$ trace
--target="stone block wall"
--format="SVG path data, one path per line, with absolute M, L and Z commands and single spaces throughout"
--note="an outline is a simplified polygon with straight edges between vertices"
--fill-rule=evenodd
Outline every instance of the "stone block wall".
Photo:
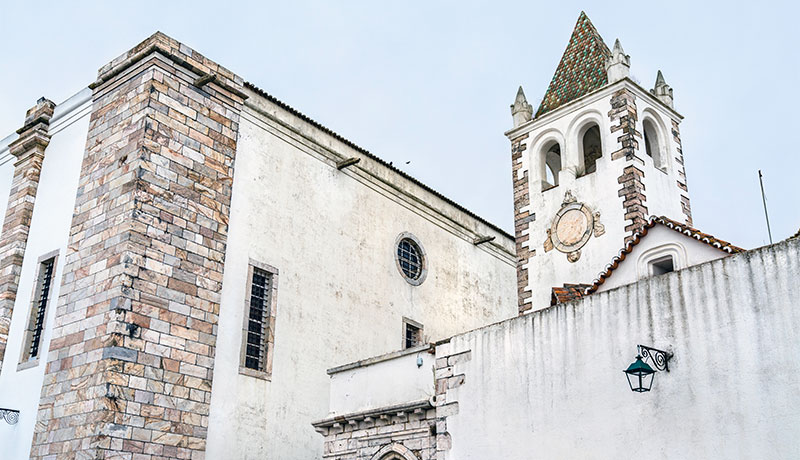
M 679 167 L 677 171 L 678 175 L 677 185 L 682 192 L 680 197 L 682 210 L 685 217 L 685 223 L 690 226 L 693 226 L 690 203 L 688 192 L 688 188 L 685 170 L 685 165 L 680 136 L 679 126 L 678 122 L 672 120 L 671 133 L 674 141 L 677 145 L 677 155 L 675 160 Z
M 530 237 L 529 233 L 530 223 L 536 217 L 530 213 L 530 201 L 529 170 L 523 170 L 523 155 L 527 148 L 525 141 L 530 135 L 526 134 L 515 138 L 512 142 L 512 178 L 513 186 L 515 234 L 517 262 L 517 275 L 518 309 L 520 314 L 532 308 L 530 299 L 532 295 L 530 290 L 527 264 L 531 256 L 535 254 L 535 249 L 531 249 L 528 242 Z
M 159 32 L 99 70 L 98 80 L 90 86 L 94 91 L 92 112 L 57 309 L 30 458 L 120 458 L 125 459 L 204 458 L 219 303 L 239 118 L 244 97 L 241 79 L 196 52 Z
M 17 131 L 20 137 L 9 145 L 10 152 L 16 159 L 10 192 L 0 239 L 0 369 L 6 360 L 5 351 L 8 339 L 9 329 L 18 287 L 23 259 L 25 252 L 42 165 L 46 148 L 50 143 L 49 122 L 53 115 L 55 104 L 51 101 L 41 98 L 36 105 L 27 111 L 24 126 Z
M 613 94 L 611 98 L 611 110 L 608 115 L 611 121 L 611 134 L 618 132 L 619 149 L 611 153 L 612 161 L 623 159 L 625 165 L 621 174 L 618 178 L 618 183 L 622 186 L 617 195 L 623 198 L 624 219 L 630 222 L 624 229 L 626 233 L 625 243 L 632 241 L 634 233 L 642 231 L 647 223 L 648 210 L 645 204 L 646 200 L 645 187 L 643 181 L 644 173 L 640 167 L 645 163 L 635 154 L 639 148 L 639 139 L 642 135 L 636 128 L 638 113 L 636 105 L 636 97 L 630 89 L 623 88 Z

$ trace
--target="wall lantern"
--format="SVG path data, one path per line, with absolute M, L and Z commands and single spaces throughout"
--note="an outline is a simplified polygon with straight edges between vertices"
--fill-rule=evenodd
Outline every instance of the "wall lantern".
M 623 371 L 626 375 L 630 387 L 632 391 L 640 393 L 650 391 L 656 371 L 669 371 L 668 366 L 668 361 L 673 355 L 667 352 L 642 345 L 638 345 L 639 352 L 634 361 L 627 369 Z M 655 369 L 646 362 L 648 359 L 652 362 Z

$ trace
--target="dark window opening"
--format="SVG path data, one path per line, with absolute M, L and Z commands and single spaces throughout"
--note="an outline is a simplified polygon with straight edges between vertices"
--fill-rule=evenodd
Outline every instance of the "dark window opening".
M 32 360 L 38 358 L 40 350 L 46 316 L 46 312 L 50 296 L 55 265 L 55 256 L 40 263 L 39 270 L 33 304 L 27 332 L 27 342 L 23 357 L 23 361 Z
M 269 311 L 271 303 L 272 281 L 272 274 L 258 268 L 253 268 L 250 296 L 249 310 L 247 323 L 244 367 L 260 371 L 266 371 L 267 353 L 267 340 L 269 332 Z
M 546 152 L 545 157 L 545 182 L 544 187 L 545 189 L 554 187 L 558 185 L 559 179 L 558 175 L 561 169 L 562 169 L 560 145 L 556 143 L 551 146 Z
M 422 343 L 422 325 L 419 326 L 405 322 L 404 324 L 405 328 L 404 335 L 404 348 L 406 349 L 416 347 Z
M 651 262 L 651 270 L 653 276 L 665 274 L 671 272 L 675 270 L 674 265 L 674 261 L 672 256 L 668 256 Z
M 602 147 L 599 126 L 594 125 L 586 131 L 582 139 L 582 145 L 584 168 L 584 174 L 594 173 L 597 167 L 596 164 L 597 160 L 602 156 Z

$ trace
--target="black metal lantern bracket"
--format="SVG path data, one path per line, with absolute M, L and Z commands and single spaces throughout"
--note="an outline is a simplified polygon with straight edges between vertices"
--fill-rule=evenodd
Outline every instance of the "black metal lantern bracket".
M 656 370 L 669 372 L 668 362 L 674 355 L 665 351 L 642 345 L 638 345 L 639 354 L 646 362 L 648 359 Z

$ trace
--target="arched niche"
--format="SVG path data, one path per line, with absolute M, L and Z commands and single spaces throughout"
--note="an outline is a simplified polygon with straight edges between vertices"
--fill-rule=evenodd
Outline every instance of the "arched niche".
M 646 154 L 651 158 L 655 167 L 666 172 L 668 161 L 667 163 L 666 135 L 660 124 L 652 115 L 648 116 L 643 117 L 642 125 L 644 149 Z
M 552 141 L 544 145 L 542 152 L 544 160 L 545 175 L 544 179 L 543 190 L 558 186 L 559 182 L 559 173 L 562 168 L 562 151 L 559 143 Z
M 589 123 L 579 132 L 581 133 L 579 143 L 581 150 L 581 155 L 583 174 L 590 174 L 596 172 L 597 168 L 597 161 L 603 156 L 602 143 L 602 139 L 599 125 L 595 123 Z

